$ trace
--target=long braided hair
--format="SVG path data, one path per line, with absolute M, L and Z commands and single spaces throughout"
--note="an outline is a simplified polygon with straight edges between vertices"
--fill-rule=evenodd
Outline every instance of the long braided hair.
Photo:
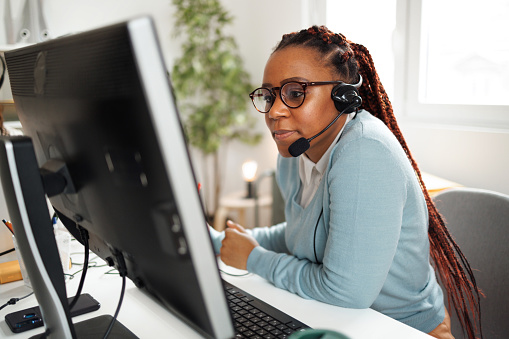
M 461 324 L 469 338 L 475 338 L 477 332 L 482 339 L 482 332 L 480 322 L 480 291 L 477 287 L 473 273 L 466 258 L 463 254 L 446 227 L 444 221 L 433 203 L 422 179 L 421 173 L 414 159 L 398 126 L 391 103 L 377 73 L 370 53 L 364 46 L 353 43 L 345 38 L 343 34 L 335 34 L 324 26 L 314 26 L 307 29 L 284 35 L 274 52 L 281 50 L 289 46 L 307 47 L 320 52 L 325 62 L 347 83 L 358 83 L 358 73 L 363 77 L 363 83 L 359 90 L 360 96 L 364 99 L 361 108 L 366 110 L 379 119 L 391 130 L 398 140 L 406 154 L 417 176 L 427 203 L 429 218 L 428 236 L 430 244 L 430 254 L 440 280 L 447 291 L 449 307 L 452 302 Z

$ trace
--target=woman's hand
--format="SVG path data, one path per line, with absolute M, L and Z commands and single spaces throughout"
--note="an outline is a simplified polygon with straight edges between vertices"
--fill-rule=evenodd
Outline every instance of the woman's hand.
M 227 224 L 228 227 L 225 231 L 225 236 L 222 242 L 222 246 L 220 250 L 220 255 L 221 259 L 225 264 L 239 269 L 246 270 L 248 257 L 253 249 L 257 246 L 259 246 L 258 242 L 249 234 L 245 230 L 241 225 L 228 221 Z

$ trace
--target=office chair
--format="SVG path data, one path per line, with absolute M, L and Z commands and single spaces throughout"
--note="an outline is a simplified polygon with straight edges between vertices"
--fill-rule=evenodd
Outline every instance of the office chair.
M 452 188 L 437 194 L 433 199 L 451 234 L 467 258 L 473 271 L 477 284 L 484 294 L 485 298 L 481 297 L 481 319 L 484 338 L 492 339 L 507 338 L 509 331 L 509 234 L 509 196 L 492 191 L 469 188 Z M 463 338 L 464 334 L 455 313 L 450 311 L 452 332 L 456 339 Z

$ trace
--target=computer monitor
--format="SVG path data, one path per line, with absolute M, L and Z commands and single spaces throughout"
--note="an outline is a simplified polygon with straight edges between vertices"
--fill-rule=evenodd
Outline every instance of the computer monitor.
M 207 337 L 232 338 L 234 331 L 195 178 L 184 134 L 153 23 L 149 17 L 140 17 L 122 23 L 37 44 L 5 53 L 15 105 L 25 134 L 31 138 L 39 169 L 64 177 L 66 184 L 61 194 L 48 194 L 52 206 L 60 214 L 65 226 L 80 240 L 77 230 L 78 225 L 88 232 L 90 249 L 109 263 L 127 271 L 127 276 L 140 288 L 156 298 L 166 307 Z

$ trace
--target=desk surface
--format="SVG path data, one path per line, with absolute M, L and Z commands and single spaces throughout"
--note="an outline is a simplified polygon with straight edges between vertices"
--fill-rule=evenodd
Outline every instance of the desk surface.
M 312 300 L 305 300 L 294 294 L 275 287 L 261 277 L 251 274 L 241 277 L 235 277 L 223 274 L 224 279 L 253 295 L 269 303 L 310 326 L 314 328 L 332 329 L 340 332 L 348 336 L 352 339 L 371 338 L 387 339 L 432 338 L 427 335 L 379 313 L 371 309 L 356 310 L 337 307 Z M 140 338 L 201 338 L 201 336 L 174 316 L 148 295 L 134 286 L 132 282 L 128 279 L 126 291 L 118 319 L 127 327 Z M 111 268 L 107 267 L 89 268 L 82 293 L 89 293 L 101 303 L 101 308 L 97 311 L 73 318 L 74 323 L 104 314 L 114 314 L 120 294 L 121 286 L 121 278 L 117 275 L 104 274 Z M 32 330 L 18 334 L 12 333 L 5 322 L 5 315 L 20 310 L 38 305 L 34 295 L 0 311 L 0 337 L 24 339 L 42 332 L 43 328 Z M 13 297 L 21 297 L 31 292 L 29 288 L 25 287 L 22 281 L 0 285 L 0 306 Z M 80 275 L 78 273 L 75 278 L 67 281 L 67 291 L 69 296 L 74 295 L 78 287 Z M 220 263 L 220 268 L 232 272 L 237 271 Z M 73 255 L 73 262 L 81 262 L 80 255 Z M 71 273 L 79 269 L 78 265 L 74 266 Z M 98 264 L 104 263 L 101 259 L 95 259 Z M 91 253 L 91 260 L 96 256 Z

